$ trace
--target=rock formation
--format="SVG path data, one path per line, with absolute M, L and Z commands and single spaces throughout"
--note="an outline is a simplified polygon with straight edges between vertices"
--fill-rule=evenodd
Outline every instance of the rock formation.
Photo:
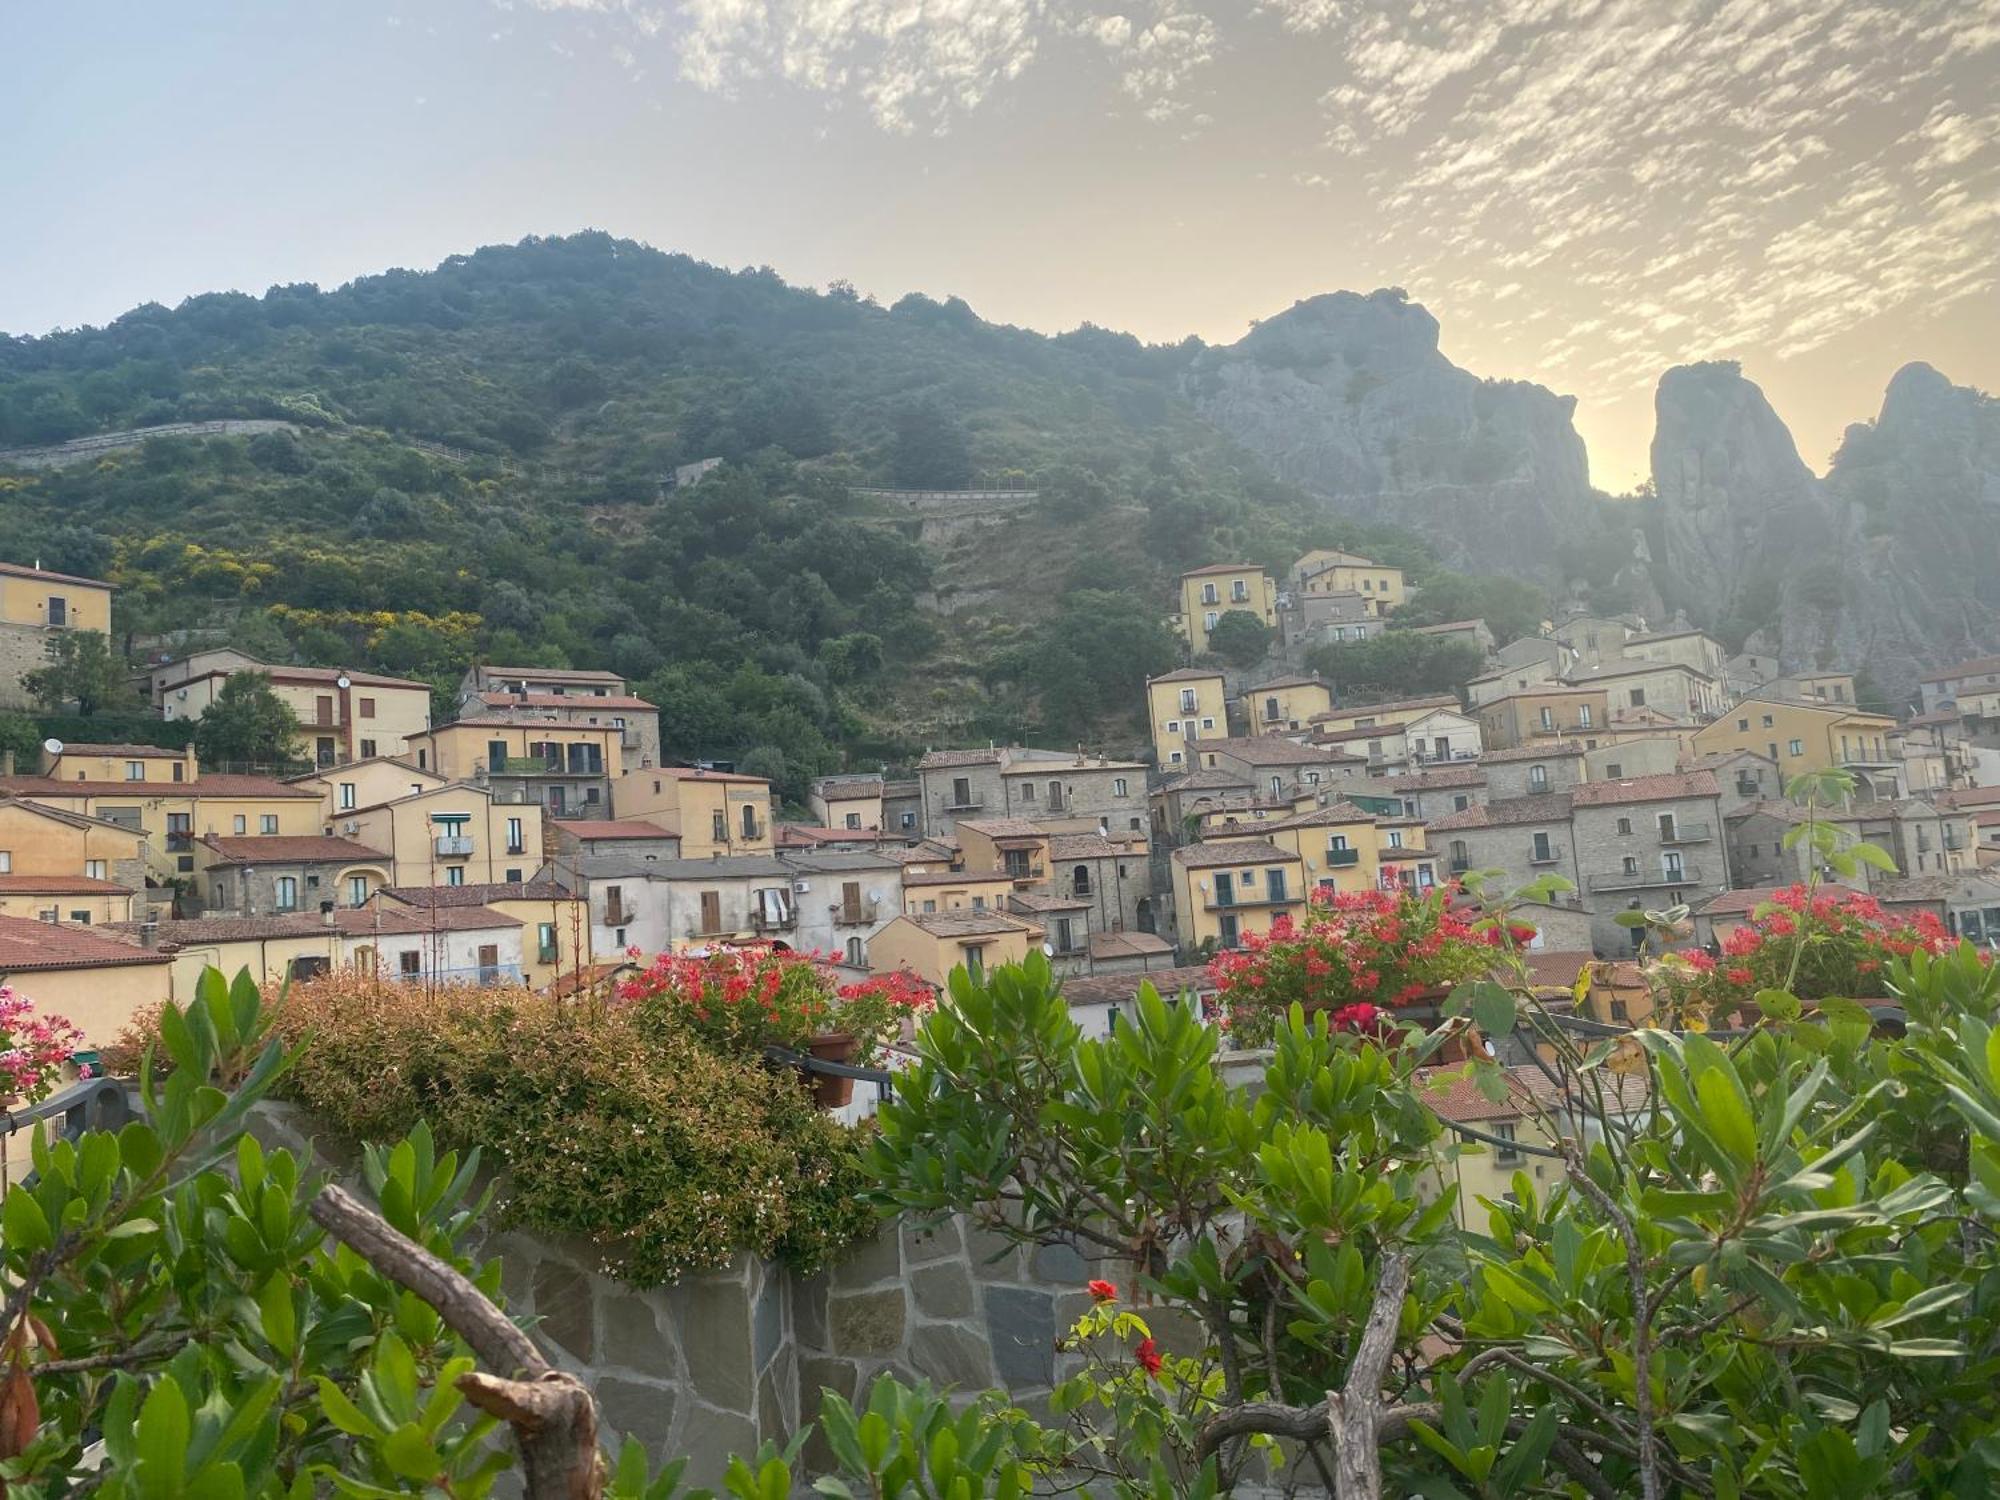
M 1311 298 L 1262 323 L 1236 345 L 1202 350 L 1184 376 L 1184 388 L 1204 417 L 1263 459 L 1277 474 L 1326 499 L 1341 514 L 1404 525 L 1430 539 L 1450 566 L 1553 580 L 1558 542 L 1592 510 L 1585 448 L 1571 421 L 1575 401 L 1532 384 L 1483 380 L 1452 364 L 1440 351 L 1438 320 L 1398 290 L 1380 290 L 1367 295 L 1343 292 Z

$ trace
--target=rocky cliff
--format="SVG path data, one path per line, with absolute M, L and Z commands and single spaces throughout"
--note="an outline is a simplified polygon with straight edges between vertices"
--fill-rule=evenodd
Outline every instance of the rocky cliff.
M 1439 350 L 1439 322 L 1400 291 L 1382 290 L 1365 295 L 1343 292 L 1311 298 L 1262 323 L 1237 344 L 1200 351 L 1184 378 L 1184 389 L 1204 417 L 1263 459 L 1279 475 L 1324 498 L 1340 513 L 1401 524 L 1426 536 L 1450 565 L 1553 581 L 1558 544 L 1593 508 L 1584 445 L 1571 423 L 1575 400 L 1527 383 L 1483 380 L 1454 365 Z

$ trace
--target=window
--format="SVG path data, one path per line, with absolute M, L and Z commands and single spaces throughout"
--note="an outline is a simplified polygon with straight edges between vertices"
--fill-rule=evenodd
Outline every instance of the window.
M 1268 898 L 1273 901 L 1283 901 L 1287 899 L 1287 881 L 1285 869 L 1274 869 L 1266 872 L 1266 883 Z
M 847 812 L 844 817 L 844 827 L 851 830 L 858 830 L 861 826 L 861 815 L 857 812 Z
M 360 907 L 366 904 L 369 895 L 368 882 L 365 876 L 355 875 L 349 877 L 347 885 L 347 902 L 350 907 Z
M 180 782 L 184 781 L 185 766 L 181 761 L 175 760 L 171 766 L 171 781 Z
M 509 883 L 520 883 L 524 877 L 524 870 L 520 867 L 507 867 L 504 873 L 504 880 Z
M 0 850 L 0 874 L 11 873 L 11 850 Z
M 1219 613 L 1215 611 L 1206 611 L 1204 615 L 1204 625 L 1206 629 L 1212 631 L 1215 627 L 1219 619 Z
M 969 778 L 960 777 L 952 779 L 952 805 L 956 807 L 968 807 L 972 805 Z
M 846 944 L 846 959 L 849 966 L 858 968 L 864 966 L 865 962 L 864 951 L 862 941 L 859 937 L 848 937 Z
M 259 819 L 259 829 L 260 835 L 276 835 L 279 830 L 278 824 L 279 820 L 277 814 L 260 814 Z
M 1552 845 L 1549 835 L 1546 831 L 1538 831 L 1533 834 L 1531 850 L 1531 861 L 1535 863 L 1550 863 L 1554 858 Z
M 1074 924 L 1072 918 L 1060 917 L 1055 920 L 1054 927 L 1055 947 L 1059 953 L 1067 953 L 1073 951 L 1076 946 L 1074 939 Z
M 711 835 L 714 842 L 727 842 L 728 838 L 727 822 L 725 813 L 719 810 L 711 812 Z
M 1788 742 L 1788 753 L 1795 757 L 1800 756 L 1805 752 L 1802 740 L 1795 738 Z
M 48 624 L 52 626 L 64 626 L 67 622 L 67 601 L 61 597 L 51 596 L 48 601 L 47 610 Z
M 1629 690 L 1628 695 L 1630 706 L 1644 706 L 1646 701 L 1645 690 L 1639 686 Z
M 1024 803 L 1033 803 L 1036 799 L 1036 792 L 1035 785 L 1031 782 L 1022 782 L 1020 797 Z
M 1616 823 L 1616 830 L 1619 835 L 1630 835 L 1633 830 L 1631 819 L 1627 817 L 1619 817 Z
M 1202 730 L 1212 730 L 1215 726 L 1215 720 L 1211 717 L 1205 717 L 1200 720 Z
M 1280 718 L 1280 703 L 1278 698 L 1274 696 L 1266 696 L 1264 717 L 1268 720 L 1276 720 Z
M 1548 776 L 1546 766 L 1537 762 L 1529 767 L 1529 788 L 1536 792 L 1545 791 L 1548 784 Z
M 1205 604 L 1214 604 L 1219 602 L 1219 593 L 1216 583 L 1210 582 L 1201 585 L 1201 601 Z
M 1179 720 L 1169 720 L 1166 725 L 1166 729 L 1169 734 L 1179 734 L 1181 731 L 1181 724 Z
M 1539 718 L 1540 728 L 1546 729 L 1554 729 L 1554 715 L 1552 707 L 1544 705 L 1539 710 Z
M 1169 752 L 1169 763 L 1176 765 L 1183 763 L 1184 759 L 1184 755 L 1182 751 L 1178 750 L 1174 750 Z
M 1516 1125 L 1512 1122 L 1495 1122 L 1491 1133 L 1507 1143 L 1495 1147 L 1495 1164 L 1506 1165 L 1517 1164 L 1523 1160 L 1523 1154 L 1516 1145 Z
M 554 923 L 545 922 L 537 924 L 537 961 L 543 963 L 555 962 L 558 957 L 557 929 Z
M 1121 777 L 1113 779 L 1113 796 L 1122 798 L 1128 795 L 1128 783 L 1126 778 Z
M 452 886 L 462 886 L 465 882 L 465 867 L 461 865 L 453 865 L 446 868 L 446 884 Z
M 376 714 L 376 700 L 371 697 L 359 697 L 357 701 L 358 717 L 363 718 L 374 718 Z
M 906 831 L 915 829 L 916 824 L 916 813 L 905 811 L 900 814 L 900 827 Z
M 1387 831 L 1388 848 L 1399 849 L 1403 847 L 1403 834 L 1401 830 L 1392 829 Z
M 1180 711 L 1186 715 L 1195 712 L 1197 705 L 1197 695 L 1194 689 L 1182 689 L 1180 693 Z
M 371 759 L 377 756 L 377 742 L 372 739 L 364 739 L 359 740 L 359 756 L 364 759 Z
M 291 876 L 279 876 L 275 881 L 275 899 L 277 910 L 284 912 L 295 911 L 298 907 L 298 880 Z
M 1075 896 L 1082 897 L 1092 894 L 1092 881 L 1090 867 L 1086 864 L 1079 863 L 1073 867 L 1072 878 L 1072 889 Z
M 1467 811 L 1471 802 L 1468 794 L 1453 794 L 1453 811 Z
M 125 763 L 125 780 L 130 781 L 143 781 L 145 777 L 145 765 L 143 760 L 130 760 Z
M 759 835 L 759 830 L 755 805 L 746 803 L 742 808 L 741 815 L 742 834 L 745 839 L 756 839 Z
M 506 830 L 507 854 L 523 854 L 525 850 L 522 818 L 511 817 L 506 820 Z
M 964 966 L 969 977 L 976 981 L 983 976 L 983 960 L 981 949 L 976 946 L 966 946 L 961 949 L 964 956 Z
M 1764 714 L 1761 719 L 1762 727 L 1767 728 L 1773 727 L 1774 720 L 1772 714 Z
M 936 901 L 933 899 L 927 899 L 922 902 L 922 911 L 926 914 L 931 914 L 937 911 Z
M 1677 825 L 1675 815 L 1671 813 L 1663 813 L 1658 815 L 1658 832 L 1661 842 L 1674 842 L 1677 837 Z
M 1232 582 L 1231 597 L 1233 602 L 1246 602 L 1249 598 L 1249 589 L 1246 581 L 1239 579 Z
M 1638 873 L 1638 862 L 1635 856 L 1625 856 L 1622 860 L 1621 865 L 1622 873 L 1629 877 L 1636 877 Z
M 406 978 L 415 978 L 421 974 L 421 950 L 403 950 L 398 954 L 400 974 Z
M 1578 706 L 1578 726 L 1585 729 L 1592 728 L 1592 706 L 1586 703 Z
M 355 783 L 343 782 L 338 785 L 338 807 L 343 810 L 351 810 L 357 806 L 357 787 Z
M 1739 732 L 1747 732 L 1750 726 L 1748 718 L 1739 718 L 1737 725 Z

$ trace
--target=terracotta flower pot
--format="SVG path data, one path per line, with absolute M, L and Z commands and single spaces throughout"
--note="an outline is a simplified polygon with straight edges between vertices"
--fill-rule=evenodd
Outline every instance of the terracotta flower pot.
M 816 1059 L 844 1064 L 852 1064 L 860 1049 L 859 1039 L 849 1032 L 833 1032 L 815 1036 L 808 1040 L 806 1051 Z M 821 1110 L 838 1109 L 848 1104 L 852 1096 L 854 1079 L 847 1077 L 815 1072 L 810 1076 L 816 1105 Z

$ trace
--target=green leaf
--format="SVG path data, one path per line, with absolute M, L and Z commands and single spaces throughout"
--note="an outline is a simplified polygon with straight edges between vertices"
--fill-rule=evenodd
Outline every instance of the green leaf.
M 1483 1033 L 1490 1038 L 1496 1039 L 1504 1037 L 1512 1031 L 1516 1016 L 1516 1003 L 1513 995 L 1497 983 L 1486 981 L 1475 987 L 1471 1005 L 1473 1019 Z
M 1761 1012 L 1768 1018 L 1787 1021 L 1799 1019 L 1803 1006 L 1798 998 L 1787 991 L 1778 989 L 1765 989 L 1757 992 L 1754 998 Z
M 0 1234 L 4 1235 L 6 1249 L 12 1252 L 34 1252 L 48 1249 L 54 1244 L 54 1234 L 46 1214 L 32 1194 L 24 1186 L 16 1185 L 9 1189 L 0 1210 Z
M 1724 1063 L 1704 1069 L 1696 1083 L 1696 1091 L 1704 1121 L 1717 1142 L 1733 1161 L 1746 1168 L 1756 1160 L 1757 1135 L 1747 1099 L 1732 1067 Z
M 381 1435 L 382 1429 L 362 1412 L 348 1396 L 330 1380 L 320 1375 L 316 1380 L 322 1409 L 330 1423 L 341 1432 L 358 1437 L 374 1437 Z
M 133 1476 L 136 1488 L 150 1500 L 178 1495 L 183 1487 L 184 1469 L 190 1437 L 190 1417 L 187 1402 L 177 1380 L 170 1374 L 154 1385 L 141 1407 L 137 1425 L 136 1464 Z
M 442 1461 L 435 1449 L 414 1423 L 405 1423 L 386 1436 L 378 1446 L 382 1458 L 396 1474 L 403 1478 L 422 1481 L 434 1478 L 442 1466 Z
M 258 1300 L 262 1331 L 265 1337 L 282 1356 L 290 1359 L 296 1347 L 297 1323 L 293 1293 L 289 1278 L 284 1272 L 276 1272 L 265 1282 Z

